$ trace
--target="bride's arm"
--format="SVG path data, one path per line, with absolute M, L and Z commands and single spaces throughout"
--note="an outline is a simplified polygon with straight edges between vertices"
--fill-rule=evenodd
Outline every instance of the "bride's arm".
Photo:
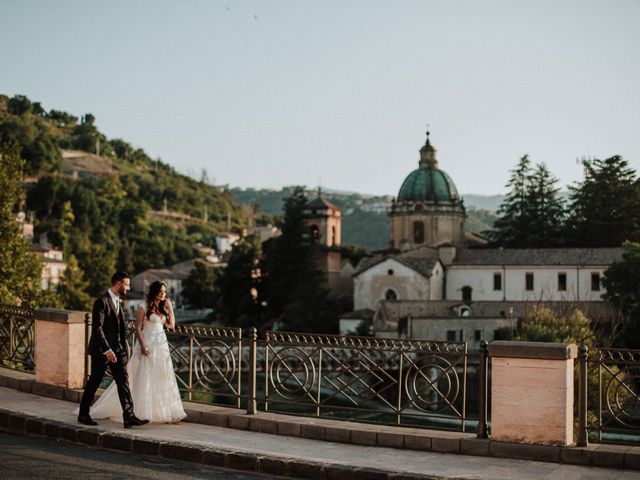
M 140 305 L 137 311 L 136 331 L 136 335 L 140 348 L 141 352 L 145 355 L 149 355 L 149 351 L 144 342 L 142 332 L 142 328 L 146 314 L 144 307 Z
M 173 330 L 175 327 L 175 318 L 172 303 L 167 297 L 166 305 L 167 315 L 165 324 L 166 326 L 169 330 Z

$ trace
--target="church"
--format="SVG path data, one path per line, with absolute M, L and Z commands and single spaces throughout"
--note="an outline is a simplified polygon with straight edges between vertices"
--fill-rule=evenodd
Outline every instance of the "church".
M 391 235 L 389 248 L 362 260 L 351 275 L 353 292 L 354 311 L 340 316 L 340 333 L 344 334 L 354 330 L 362 321 L 371 324 L 375 336 L 423 338 L 446 341 L 466 341 L 471 349 L 478 348 L 480 340 L 492 341 L 497 329 L 514 328 L 515 322 L 536 305 L 545 305 L 559 312 L 567 312 L 576 307 L 580 308 L 596 321 L 607 318 L 611 308 L 603 299 L 602 276 L 612 263 L 622 258 L 622 248 L 563 248 L 531 249 L 487 248 L 487 241 L 479 236 L 465 232 L 466 213 L 464 203 L 451 177 L 439 167 L 436 151 L 427 132 L 426 143 L 420 148 L 418 167 L 407 176 L 390 208 L 389 215 Z

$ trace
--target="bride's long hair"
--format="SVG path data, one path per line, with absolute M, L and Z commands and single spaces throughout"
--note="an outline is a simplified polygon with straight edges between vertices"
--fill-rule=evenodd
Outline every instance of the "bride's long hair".
M 165 289 L 167 288 L 165 283 L 161 281 L 155 281 L 150 284 L 146 297 L 146 315 L 148 319 L 152 313 L 154 313 L 162 315 L 166 317 L 167 313 L 164 307 L 164 302 L 157 306 L 156 307 L 155 300 L 164 285 Z

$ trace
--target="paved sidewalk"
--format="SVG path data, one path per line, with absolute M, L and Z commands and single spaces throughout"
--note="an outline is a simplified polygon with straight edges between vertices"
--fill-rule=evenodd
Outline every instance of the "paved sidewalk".
M 371 447 L 260 433 L 191 423 L 169 424 L 156 424 L 125 430 L 121 424 L 102 419 L 97 427 L 85 427 L 77 423 L 74 415 L 75 403 L 40 396 L 0 387 L 0 429 L 16 433 L 58 436 L 66 440 L 101 447 L 224 466 L 244 470 L 284 475 L 297 478 L 368 480 L 389 479 L 505 479 L 622 480 L 640 479 L 640 471 L 624 470 L 519 460 L 414 451 L 379 447 Z

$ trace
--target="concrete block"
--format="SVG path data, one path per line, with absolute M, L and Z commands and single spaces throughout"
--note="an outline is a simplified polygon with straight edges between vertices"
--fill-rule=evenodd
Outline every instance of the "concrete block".
M 404 435 L 404 448 L 414 450 L 431 451 L 432 447 L 432 438 L 428 436 L 424 435 L 415 435 L 412 434 L 408 435 Z
M 591 465 L 592 461 L 592 451 L 596 448 L 593 446 L 589 446 L 587 447 L 565 447 L 561 448 L 560 455 L 560 459 L 562 463 L 572 464 L 577 465 Z
M 620 469 L 624 468 L 625 454 L 631 450 L 631 446 L 613 445 L 608 445 L 600 444 L 592 451 L 592 465 L 602 467 L 616 468 Z
M 388 480 L 388 472 L 382 470 L 371 468 L 359 468 L 353 471 L 353 480 Z
M 6 410 L 0 409 L 0 429 L 8 429 L 9 423 L 9 419 L 11 415 L 11 413 L 10 412 Z
M 274 434 L 278 434 L 278 427 L 277 422 L 271 419 L 263 418 L 259 416 L 251 416 L 249 420 L 249 430 L 259 432 Z
M 377 445 L 382 447 L 399 448 L 403 448 L 404 444 L 404 435 L 400 433 L 384 432 L 377 432 Z
M 64 425 L 60 422 L 52 421 L 47 421 L 44 425 L 44 433 L 47 437 L 54 438 L 58 438 L 59 436 L 59 431 L 60 427 Z
M 326 427 L 324 426 L 312 424 L 302 424 L 301 429 L 301 437 L 306 438 L 320 440 L 325 440 L 326 436 Z
M 276 475 L 285 475 L 287 470 L 286 469 L 287 466 L 285 461 L 281 459 L 272 458 L 266 457 L 258 457 L 257 464 L 257 470 L 262 473 Z
M 82 428 L 77 431 L 77 442 L 94 447 L 98 446 L 100 438 L 101 431 L 93 429 L 87 428 Z
M 322 480 L 323 464 L 318 462 L 310 462 L 299 460 L 291 460 L 287 462 L 289 475 L 290 477 L 315 480 Z
M 227 453 L 221 450 L 213 448 L 210 448 L 203 450 L 203 456 L 202 460 L 205 464 L 224 467 L 227 466 Z
M 7 387 L 8 381 L 8 377 L 4 376 L 3 373 L 0 373 L 0 387 Z
M 82 429 L 81 427 L 72 426 L 68 425 L 62 425 L 59 429 L 58 434 L 59 438 L 66 440 L 70 442 L 74 442 L 74 443 L 78 441 L 78 436 L 77 438 L 78 431 Z
M 289 436 L 300 437 L 302 434 L 301 424 L 300 423 L 285 421 L 277 420 L 277 433 L 280 435 L 285 435 Z
M 640 470 L 640 447 L 633 447 L 625 453 L 624 466 L 627 470 L 628 469 Z
M 351 429 L 351 438 L 350 442 L 354 444 L 370 446 L 375 446 L 377 441 L 377 433 L 374 431 L 368 431 L 355 429 Z
M 188 445 L 176 442 L 162 442 L 159 446 L 159 455 L 163 457 L 189 462 L 202 463 L 203 459 L 203 453 L 204 447 L 200 447 Z
M 339 427 L 327 426 L 325 429 L 325 440 L 328 441 L 342 443 L 351 443 L 351 429 L 343 427 Z
M 431 450 L 435 452 L 448 453 L 460 453 L 460 438 L 453 438 L 433 436 L 431 440 Z
M 31 393 L 32 392 L 32 388 L 34 381 L 30 379 L 22 379 L 18 380 L 18 388 L 19 390 L 27 393 Z
M 144 439 L 132 438 L 132 452 L 139 454 L 150 455 L 158 455 L 161 441 L 156 440 Z
M 324 468 L 324 480 L 353 480 L 353 477 L 355 469 L 354 467 L 346 466 L 331 464 L 327 464 Z
M 557 446 L 525 444 L 492 441 L 489 445 L 491 456 L 502 458 L 520 459 L 529 460 L 549 462 L 559 462 L 561 448 Z
M 106 433 L 101 435 L 99 443 L 102 448 L 117 450 L 122 451 L 131 451 L 132 445 L 132 438 L 121 434 Z
M 185 412 L 187 416 L 183 421 L 191 423 L 195 423 L 202 424 L 203 422 L 203 412 L 199 410 L 185 408 Z
M 233 453 L 229 453 L 227 456 L 228 467 L 232 469 L 242 470 L 249 471 L 257 471 L 257 455 L 253 453 L 243 452 L 235 452 Z
M 25 420 L 24 428 L 26 433 L 37 435 L 44 435 L 44 426 L 45 420 L 38 418 L 34 417 L 30 417 Z
M 488 439 L 472 438 L 462 438 L 460 441 L 460 453 L 468 455 L 481 456 L 490 456 L 489 446 L 490 442 Z
M 231 428 L 245 430 L 249 430 L 249 416 L 245 415 L 230 415 L 228 418 L 228 427 Z
M 10 388 L 15 390 L 19 389 L 19 379 L 11 377 L 7 378 L 7 388 Z
M 8 426 L 9 432 L 21 434 L 24 432 L 24 428 L 26 419 L 25 415 L 17 413 L 12 413 L 9 418 Z
M 214 412 L 203 412 L 202 419 L 204 424 L 209 425 L 221 427 L 228 427 L 228 415 L 226 414 Z

